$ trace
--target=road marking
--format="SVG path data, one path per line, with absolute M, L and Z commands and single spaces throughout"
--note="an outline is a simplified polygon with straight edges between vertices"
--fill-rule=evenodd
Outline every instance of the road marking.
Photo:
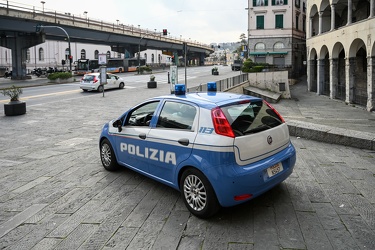
M 72 93 L 83 91 L 80 89 L 76 90 L 74 90 L 59 92 L 45 94 L 30 96 L 25 97 L 21 98 L 20 97 L 20 101 L 36 98 L 50 96 L 60 95 Z M 8 100 L 1 100 L 0 103 L 7 103 L 10 101 Z

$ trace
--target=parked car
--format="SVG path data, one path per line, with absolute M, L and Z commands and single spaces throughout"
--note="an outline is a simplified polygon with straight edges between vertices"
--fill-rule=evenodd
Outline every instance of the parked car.
M 101 162 L 105 169 L 113 171 L 122 166 L 129 168 L 180 191 L 186 206 L 191 213 L 204 219 L 214 214 L 222 207 L 233 206 L 253 199 L 282 182 L 292 173 L 296 160 L 296 151 L 289 138 L 288 127 L 279 113 L 267 102 L 257 97 L 228 93 L 216 92 L 216 83 L 209 83 L 207 92 L 185 93 L 185 85 L 176 84 L 175 94 L 157 97 L 146 100 L 127 111 L 118 118 L 103 125 L 99 143 Z
M 80 82 L 80 88 L 84 91 L 89 91 L 96 90 L 100 92 L 102 92 L 104 86 L 104 89 L 120 88 L 120 89 L 124 88 L 125 84 L 125 83 L 124 79 L 116 75 L 109 73 L 106 74 L 106 79 L 107 83 L 105 84 L 101 84 L 100 75 L 100 73 L 90 73 L 84 75 Z

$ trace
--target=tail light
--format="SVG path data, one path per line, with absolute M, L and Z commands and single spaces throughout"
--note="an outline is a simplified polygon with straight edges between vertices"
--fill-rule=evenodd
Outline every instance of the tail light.
M 218 107 L 211 110 L 211 115 L 214 127 L 216 133 L 221 135 L 230 137 L 234 138 L 235 136 L 233 131 L 229 123 L 222 110 Z
M 93 83 L 97 83 L 98 81 L 98 79 L 95 75 L 93 82 Z
M 262 101 L 277 115 L 280 119 L 282 123 L 285 123 L 285 120 L 283 118 L 276 109 L 272 107 L 269 103 L 264 100 Z

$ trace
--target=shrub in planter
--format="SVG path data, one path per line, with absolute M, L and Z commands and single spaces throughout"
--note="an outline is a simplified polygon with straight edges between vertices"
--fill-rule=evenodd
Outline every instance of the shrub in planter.
M 6 116 L 10 116 L 21 115 L 26 113 L 26 103 L 21 101 L 19 101 L 19 95 L 23 93 L 22 88 L 17 87 L 13 85 L 9 88 L 1 91 L 4 96 L 9 96 L 10 98 L 10 102 L 5 104 L 4 105 L 4 112 Z
M 52 73 L 48 75 L 48 79 L 51 80 L 64 79 L 68 79 L 72 77 L 72 76 L 71 72 L 54 72 L 56 73 Z

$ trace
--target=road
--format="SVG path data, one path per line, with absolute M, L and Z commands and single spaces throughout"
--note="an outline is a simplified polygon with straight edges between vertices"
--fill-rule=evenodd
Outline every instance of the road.
M 53 249 L 101 249 L 105 250 L 122 249 L 224 249 L 274 250 L 287 249 L 375 249 L 375 200 L 374 189 L 375 159 L 373 151 L 317 142 L 295 137 L 291 138 L 297 150 L 297 161 L 294 173 L 283 183 L 261 196 L 245 204 L 235 207 L 222 209 L 218 214 L 207 220 L 201 220 L 191 215 L 184 205 L 179 192 L 127 169 L 112 173 L 104 170 L 100 162 L 98 140 L 101 128 L 104 123 L 121 115 L 123 111 L 146 98 L 168 92 L 168 83 L 162 83 L 155 89 L 148 89 L 143 81 L 136 82 L 137 76 L 128 84 L 134 88 L 108 91 L 104 99 L 99 93 L 76 93 L 56 95 L 53 101 L 28 106 L 26 115 L 14 117 L 0 116 L 0 249 L 44 250 Z M 61 88 L 60 93 L 69 91 Z M 43 95 L 39 92 L 31 95 Z
M 61 84 L 41 86 L 23 89 L 23 93 L 20 97 L 22 101 L 26 101 L 28 106 L 33 105 L 38 105 L 44 103 L 48 103 L 63 99 L 71 99 L 82 98 L 89 95 L 100 94 L 102 93 L 93 92 L 85 93 L 80 90 L 78 81 L 81 77 L 77 77 L 75 83 Z M 215 76 L 211 75 L 212 66 L 206 66 L 202 67 L 187 67 L 187 87 L 197 86 L 202 83 L 206 83 L 210 81 L 227 78 L 240 74 L 237 70 L 237 72 L 232 72 L 230 66 L 218 66 L 220 74 L 219 76 Z M 107 90 L 110 91 L 126 91 L 126 89 L 135 88 L 143 88 L 149 80 L 149 75 L 138 75 L 132 72 L 133 73 L 122 73 L 118 75 L 124 78 L 126 83 L 125 90 Z M 168 70 L 154 73 L 158 85 L 163 84 L 168 84 Z M 184 68 L 179 68 L 178 75 L 179 83 L 185 83 L 185 72 Z M 1 95 L 0 98 L 0 103 L 4 103 L 8 102 L 8 98 Z

